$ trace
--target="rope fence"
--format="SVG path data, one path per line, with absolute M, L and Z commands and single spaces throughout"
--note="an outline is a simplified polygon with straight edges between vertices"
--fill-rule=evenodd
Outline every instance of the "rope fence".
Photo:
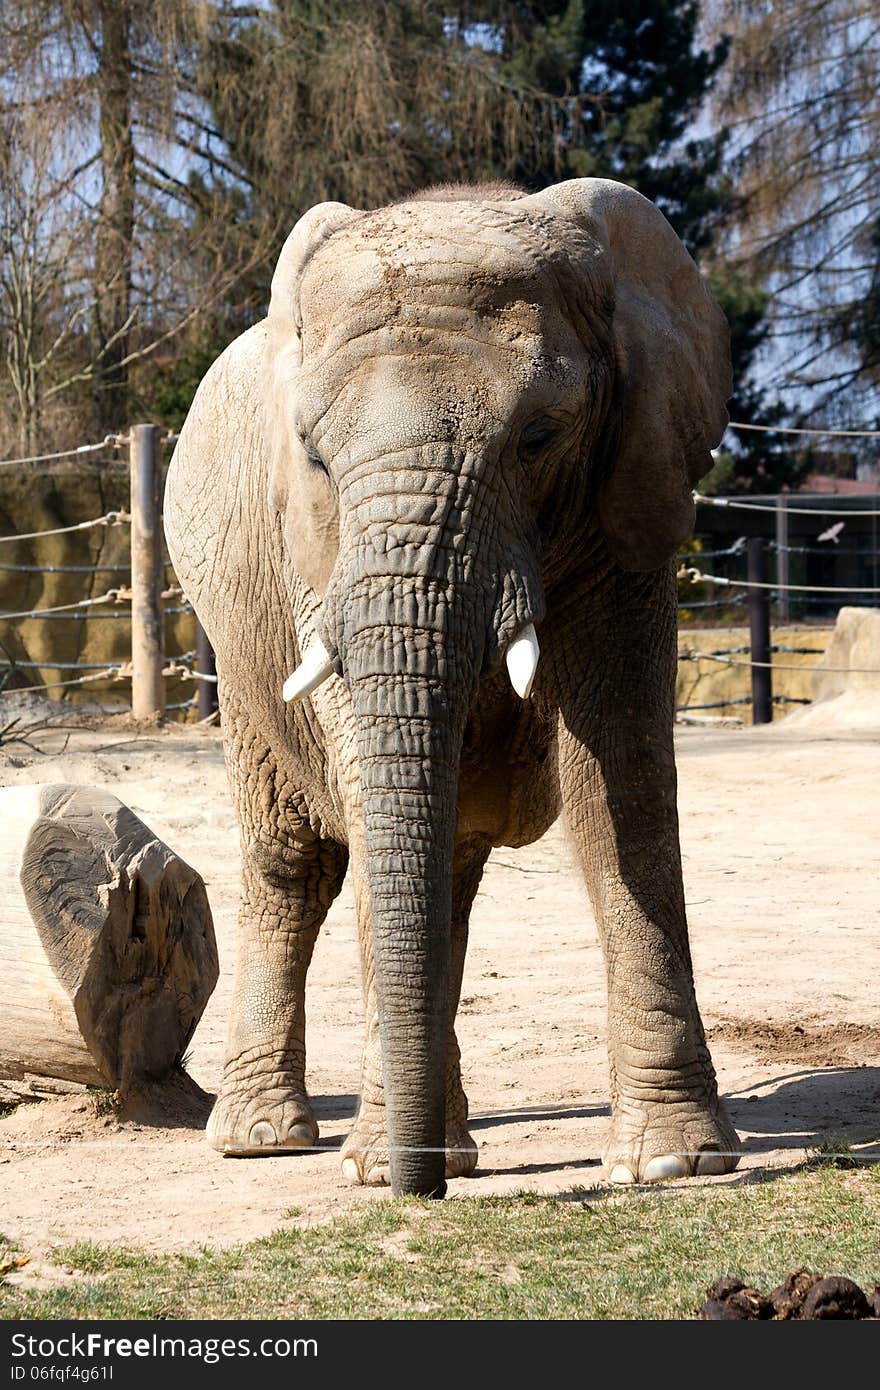
M 771 580 L 767 572 L 767 557 L 775 548 L 762 537 L 740 538 L 727 548 L 727 555 L 746 555 L 747 576 L 735 577 L 702 569 L 700 562 L 711 557 L 709 553 L 695 550 L 683 556 L 676 577 L 681 584 L 704 584 L 732 592 L 723 598 L 702 599 L 692 603 L 680 592 L 682 609 L 720 607 L 735 603 L 748 604 L 750 637 L 749 645 L 704 652 L 688 646 L 678 652 L 679 663 L 709 663 L 750 672 L 752 694 L 716 702 L 679 706 L 678 713 L 751 703 L 754 724 L 770 722 L 774 705 L 811 702 L 805 697 L 775 693 L 772 687 L 773 671 L 811 673 L 817 670 L 833 675 L 876 676 L 880 679 L 880 672 L 877 668 L 828 666 L 775 660 L 780 655 L 825 655 L 819 649 L 771 643 L 770 601 L 782 602 L 788 595 L 799 595 L 798 602 L 827 605 L 842 596 L 850 606 L 876 606 L 880 586 L 869 584 L 817 584 L 790 582 L 787 576 Z M 815 552 L 816 547 L 780 545 L 775 549 L 786 554 Z M 810 509 L 809 515 L 821 522 L 825 513 L 819 509 Z M 855 550 L 855 555 L 873 557 L 878 552 Z M 835 540 L 840 528 L 833 528 L 828 538 Z M 851 515 L 873 515 L 861 509 Z
M 116 448 L 128 444 L 128 436 L 112 434 L 108 434 L 102 441 L 91 444 L 84 444 L 52 453 L 10 459 L 0 460 L 0 467 L 8 467 L 59 460 L 72 457 L 78 457 L 102 451 L 108 448 Z
M 58 662 L 39 660 L 16 660 L 9 662 L 0 662 L 0 671 L 20 669 L 36 669 L 102 671 L 108 669 L 106 663 L 89 663 L 77 661 L 63 662 Z M 195 648 L 187 652 L 168 658 L 170 663 L 188 663 L 196 657 Z M 52 688 L 50 683 L 46 688 Z
M 735 579 L 728 577 L 704 573 L 697 567 L 681 567 L 677 576 L 679 580 L 689 579 L 693 583 L 708 582 L 720 586 L 727 586 L 751 589 L 763 589 L 782 592 L 803 592 L 823 594 L 853 593 L 864 594 L 880 594 L 880 587 L 803 585 L 785 583 Z
M 752 704 L 752 698 L 749 694 L 745 696 L 699 704 L 692 704 L 676 707 L 676 714 L 726 708 Z M 781 695 L 774 695 L 772 699 L 774 704 L 808 704 L 812 703 L 810 699 L 803 697 L 792 697 Z
M 108 590 L 102 595 L 52 607 L 18 612 L 8 612 L 0 611 L 0 620 L 13 620 L 45 617 L 71 610 L 88 608 L 110 603 L 130 602 L 133 596 L 131 588 L 117 588 Z M 160 598 L 167 599 L 183 597 L 183 590 L 178 587 L 170 587 L 160 592 Z M 184 610 L 164 610 L 167 612 Z
M 694 492 L 693 497 L 695 503 L 721 508 L 737 509 L 747 511 L 776 513 L 780 509 L 774 504 L 756 503 L 729 497 L 709 496 Z M 859 508 L 843 509 L 830 509 L 790 507 L 786 501 L 784 509 L 788 515 L 793 515 L 852 518 L 857 515 L 864 517 L 880 517 L 880 510 L 872 510 Z
M 81 457 L 103 451 L 109 448 L 116 449 L 131 446 L 131 432 L 124 434 L 107 434 L 102 441 L 74 446 L 67 449 L 49 453 L 0 460 L 0 467 L 21 466 L 38 463 L 60 460 L 73 457 Z M 179 437 L 177 433 L 169 431 L 160 439 L 161 446 L 175 445 Z
M 14 694 L 31 693 L 43 690 L 53 689 L 57 686 L 66 687 L 80 686 L 88 683 L 130 681 L 133 675 L 132 662 L 126 662 L 111 666 L 105 666 L 78 677 L 36 684 L 24 687 L 16 687 L 10 691 L 0 691 L 0 695 L 5 693 Z M 175 659 L 162 669 L 161 675 L 166 678 L 173 678 L 184 681 L 205 682 L 216 686 L 217 678 L 215 674 L 199 672 Z M 51 663 L 17 663 L 14 667 L 2 668 L 10 670 L 26 664 L 32 667 L 43 668 Z M 183 704 L 175 707 L 182 708 Z
M 14 533 L 10 535 L 0 536 L 0 544 L 17 542 L 38 539 L 45 536 L 53 536 L 72 533 L 91 529 L 101 526 L 115 526 L 131 523 L 131 515 L 124 511 L 111 511 L 100 517 L 91 519 L 64 527 L 53 528 L 31 533 Z
M 880 437 L 880 429 L 866 428 L 847 428 L 768 425 L 758 423 L 729 421 L 727 429 L 792 436 L 809 437 L 872 438 Z M 118 448 L 128 446 L 131 440 L 131 434 L 111 434 L 99 442 L 77 445 L 67 449 L 50 453 L 0 460 L 0 467 L 19 466 L 93 454 L 109 448 Z M 176 444 L 179 434 L 169 430 L 161 439 L 161 444 L 167 446 Z
M 842 674 L 880 674 L 879 668 L 831 667 L 806 667 L 793 664 L 780 663 L 750 659 L 744 660 L 719 653 L 702 653 L 696 650 L 686 649 L 678 653 L 678 661 L 707 661 L 746 668 L 754 668 L 803 672 L 821 669 L 823 673 Z
M 0 662 L 0 694 L 12 694 L 12 687 L 2 688 L 16 669 L 78 673 L 14 689 L 22 693 L 131 681 L 134 712 L 151 715 L 192 706 L 193 700 L 166 706 L 162 686 L 169 679 L 195 683 L 200 711 L 211 713 L 203 698 L 216 690 L 213 655 L 200 628 L 196 650 L 166 659 L 162 650 L 164 618 L 193 611 L 179 586 L 165 579 L 172 566 L 161 554 L 160 451 L 178 440 L 175 434 L 162 435 L 157 426 L 138 425 L 102 440 L 50 453 L 0 460 L 0 467 L 21 467 L 72 458 L 95 457 L 108 450 L 129 449 L 132 506 L 68 525 L 0 536 L 0 546 L 86 532 L 102 528 L 129 526 L 132 535 L 130 564 L 0 564 L 2 574 L 116 574 L 130 576 L 129 584 L 111 587 L 96 596 L 48 606 L 0 611 L 0 622 L 126 620 L 132 625 L 132 660 L 108 664 L 33 660 Z M 741 536 L 728 545 L 705 550 L 695 548 L 680 555 L 679 581 L 726 590 L 721 597 L 700 597 L 679 604 L 686 612 L 749 606 L 752 644 L 708 653 L 686 648 L 679 653 L 679 662 L 707 662 L 750 670 L 753 695 L 678 707 L 681 713 L 752 703 L 757 723 L 767 719 L 774 704 L 809 703 L 805 698 L 772 693 L 770 682 L 771 671 L 810 671 L 816 668 L 771 660 L 774 655 L 822 655 L 820 648 L 770 645 L 769 604 L 791 593 L 798 603 L 826 606 L 840 595 L 853 605 L 876 603 L 880 585 L 791 583 L 787 578 L 771 581 L 764 570 L 767 554 L 846 557 L 876 561 L 880 550 L 837 546 L 840 527 L 834 526 L 825 537 L 827 545 L 789 544 L 777 527 L 776 542 Z M 849 508 L 776 504 L 735 497 L 712 497 L 694 492 L 694 502 L 703 506 L 824 519 L 829 518 L 880 517 L 880 510 L 859 507 L 856 497 Z M 880 437 L 880 430 L 830 430 L 750 425 L 734 422 L 731 427 L 779 434 Z M 709 561 L 748 557 L 749 577 L 739 578 L 701 569 Z

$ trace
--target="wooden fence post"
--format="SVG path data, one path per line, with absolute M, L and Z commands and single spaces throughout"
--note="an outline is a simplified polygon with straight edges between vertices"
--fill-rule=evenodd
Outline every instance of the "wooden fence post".
M 750 634 L 751 662 L 763 664 L 751 665 L 751 683 L 753 718 L 753 724 L 764 724 L 772 721 L 772 684 L 770 626 L 770 590 L 766 588 L 749 588 L 748 595 Z M 753 584 L 766 584 L 768 580 L 767 554 L 764 539 L 752 536 L 747 542 L 747 580 Z
M 162 554 L 160 428 L 154 424 L 132 426 L 130 434 L 131 498 L 132 680 L 132 706 L 134 717 L 162 719 L 165 708 L 165 695 L 162 671 L 164 660 L 164 636 L 162 598 L 163 562 Z

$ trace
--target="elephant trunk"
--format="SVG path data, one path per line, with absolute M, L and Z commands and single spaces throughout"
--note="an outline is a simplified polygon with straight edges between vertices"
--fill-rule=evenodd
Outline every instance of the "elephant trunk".
M 377 586 L 375 575 L 349 592 L 341 655 L 357 729 L 365 839 L 372 910 L 373 944 L 393 1193 L 442 1196 L 445 1189 L 445 1101 L 452 864 L 461 744 L 481 653 L 476 634 L 457 631 L 467 614 L 447 604 L 442 589 L 427 580 L 386 578 Z
M 480 678 L 507 652 L 511 681 L 524 698 L 530 690 L 538 654 L 533 622 L 543 616 L 543 595 L 527 546 L 513 536 L 504 541 L 487 497 L 475 491 L 471 471 L 448 449 L 411 459 L 399 455 L 374 469 L 352 469 L 340 486 L 340 509 L 346 523 L 345 540 L 322 607 L 319 638 L 285 686 L 285 697 L 298 699 L 334 669 L 341 669 L 350 694 L 357 736 L 392 1185 L 395 1194 L 441 1195 L 445 1189 L 445 1095 L 453 852 L 457 813 L 459 768 L 465 728 Z M 385 486 L 377 493 L 377 474 Z

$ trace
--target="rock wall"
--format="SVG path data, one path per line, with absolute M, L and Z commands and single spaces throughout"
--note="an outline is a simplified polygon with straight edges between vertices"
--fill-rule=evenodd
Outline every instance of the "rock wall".
M 751 671 L 749 665 L 749 631 L 747 627 L 726 627 L 722 628 L 680 628 L 678 642 L 680 653 L 731 652 L 730 663 L 707 660 L 679 660 L 676 702 L 678 706 L 715 705 L 719 707 L 695 712 L 702 715 L 719 717 L 734 716 L 749 724 L 752 718 L 750 703 L 728 703 L 743 700 L 751 692 Z M 773 653 L 773 694 L 801 699 L 813 699 L 813 668 L 820 662 L 831 637 L 831 628 L 808 625 L 789 625 L 772 629 L 772 643 L 777 646 L 813 649 L 802 654 L 783 652 Z M 797 705 L 775 704 L 774 720 L 780 719 Z
M 845 607 L 840 610 L 826 651 L 813 677 L 812 691 L 814 702 L 828 701 L 846 693 L 860 693 L 880 697 L 880 609 Z
M 116 708 L 130 704 L 128 682 L 90 683 L 83 687 L 61 687 L 56 682 L 85 673 L 77 670 L 55 670 L 47 663 L 80 662 L 101 667 L 130 660 L 130 623 L 125 616 L 131 605 L 125 602 L 43 618 L 0 620 L 0 662 L 33 662 L 35 667 L 21 667 L 12 682 L 0 672 L 0 683 L 23 685 L 50 683 L 49 696 L 94 701 Z M 118 525 L 0 544 L 0 611 L 9 612 L 54 607 L 97 596 L 112 588 L 128 587 L 130 581 L 129 526 Z M 130 487 L 126 451 L 108 452 L 108 456 L 0 469 L 0 537 L 46 531 L 98 517 L 110 511 L 128 510 Z M 191 651 L 196 637 L 192 614 L 171 614 L 166 620 L 166 652 L 170 655 Z M 194 693 L 193 683 L 167 682 L 167 699 L 170 704 L 189 699 Z M 169 600 L 166 607 L 181 608 L 183 600 Z M 175 582 L 169 567 L 167 581 Z

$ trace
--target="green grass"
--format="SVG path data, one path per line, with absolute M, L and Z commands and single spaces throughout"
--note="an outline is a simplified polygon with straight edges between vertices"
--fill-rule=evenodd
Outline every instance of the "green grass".
M 133 1251 L 84 1243 L 54 1252 L 54 1264 L 81 1277 L 58 1286 L 33 1290 L 0 1283 L 0 1317 L 75 1318 L 512 1318 L 516 1319 L 693 1317 L 707 1285 L 723 1273 L 737 1274 L 768 1290 L 798 1266 L 850 1276 L 869 1290 L 880 1280 L 880 1166 L 846 1169 L 815 1163 L 788 1175 L 727 1185 L 627 1192 L 599 1190 L 553 1200 L 529 1194 L 438 1203 L 380 1201 L 324 1225 L 280 1230 L 268 1238 L 229 1251 L 155 1257 Z
M 119 1092 L 97 1087 L 89 1086 L 87 1090 L 97 1116 L 114 1116 L 119 1113 L 121 1101 Z
M 807 1152 L 814 1167 L 832 1167 L 840 1169 L 850 1169 L 859 1167 L 860 1159 L 845 1139 L 832 1137 L 815 1148 Z

